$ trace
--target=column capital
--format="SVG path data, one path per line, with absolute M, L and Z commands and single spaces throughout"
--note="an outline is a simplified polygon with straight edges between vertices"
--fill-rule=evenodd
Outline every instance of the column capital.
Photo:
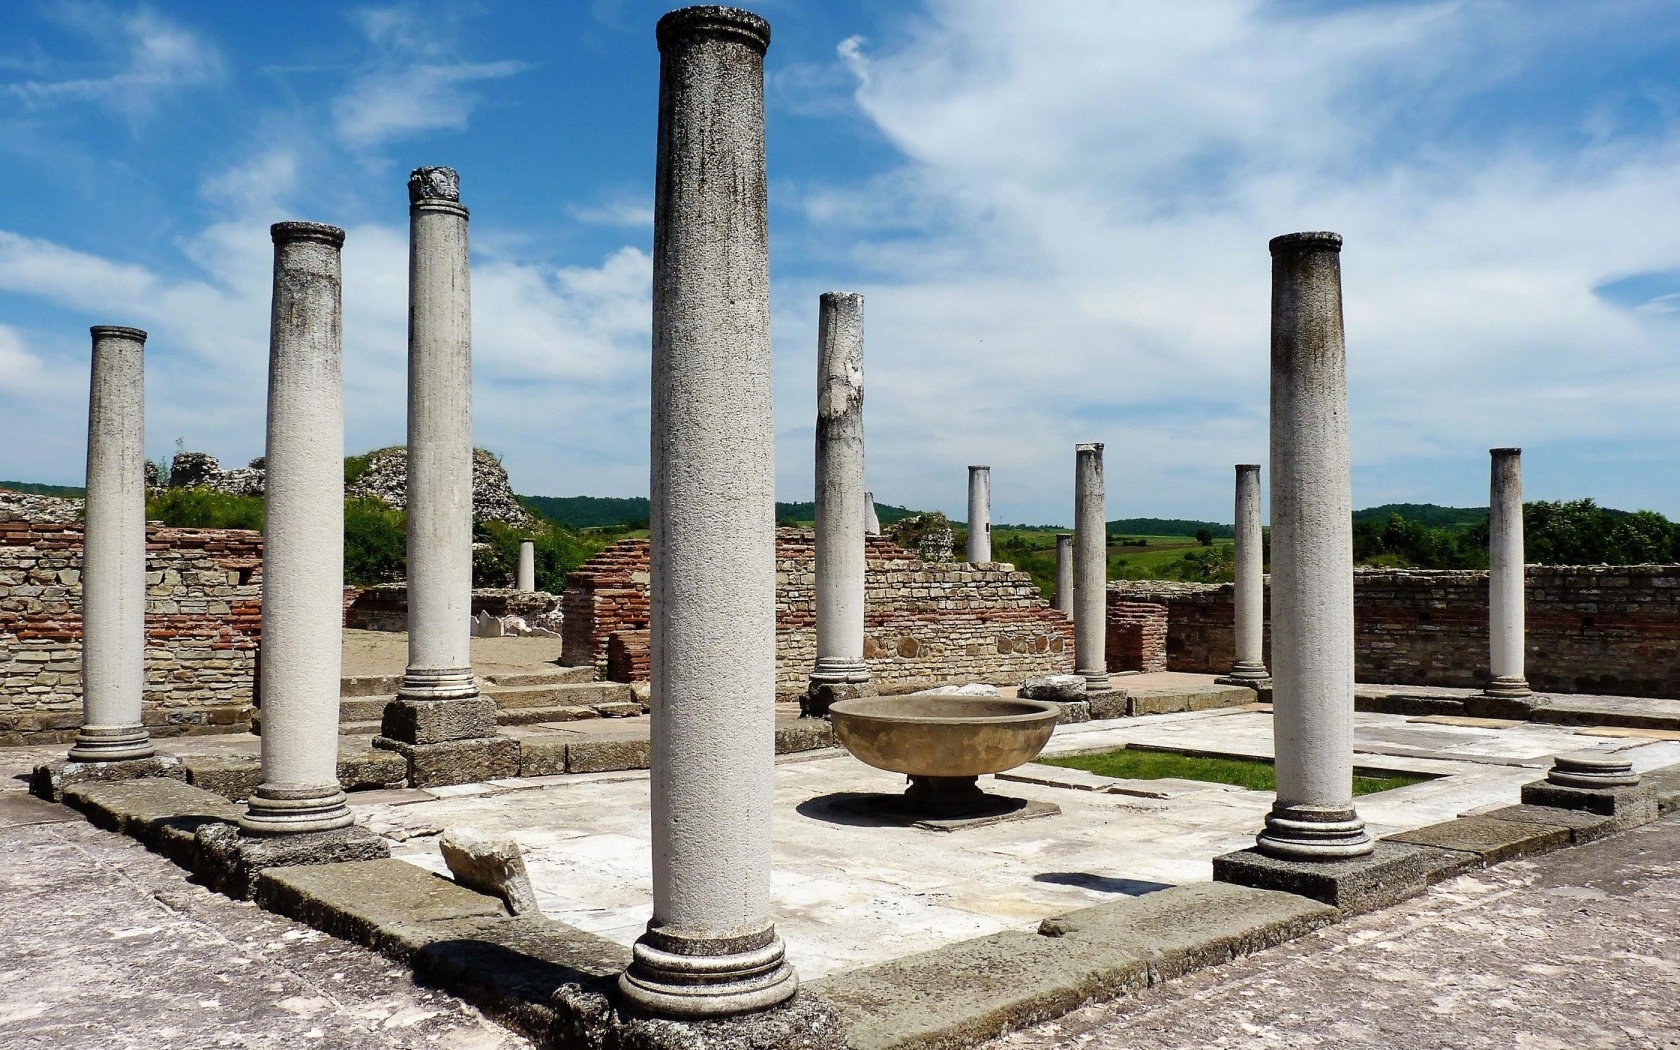
M 90 327 L 90 333 L 93 339 L 110 338 L 125 338 L 144 344 L 148 337 L 148 332 L 136 328 L 117 325 L 96 325 Z
M 718 5 L 701 5 L 674 10 L 663 16 L 656 25 L 656 40 L 660 50 L 694 37 L 708 35 L 735 39 L 755 47 L 762 55 L 770 45 L 771 27 L 765 19 L 745 9 Z
M 346 235 L 343 229 L 331 225 L 306 221 L 286 221 L 276 223 L 271 226 L 271 237 L 274 243 L 278 245 L 299 241 L 312 240 L 326 243 L 335 248 L 342 248 Z
M 1326 251 L 1340 253 L 1344 241 L 1340 234 L 1327 231 L 1310 231 L 1287 234 L 1272 238 L 1268 245 L 1271 254 L 1302 254 L 1315 251 Z

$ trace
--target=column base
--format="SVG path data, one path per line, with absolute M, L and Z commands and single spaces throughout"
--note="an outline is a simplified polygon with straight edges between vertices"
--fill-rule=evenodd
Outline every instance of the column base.
M 1484 694 L 1491 697 L 1504 698 L 1524 698 L 1532 695 L 1532 690 L 1524 677 L 1508 676 L 1501 676 L 1493 679 L 1484 689 Z
M 1087 693 L 1104 692 L 1111 690 L 1110 676 L 1106 670 L 1099 671 L 1087 669 L 1076 669 L 1073 673 L 1085 677 Z
M 411 744 L 432 744 L 494 736 L 498 727 L 498 708 L 494 700 L 478 696 L 434 699 L 413 697 L 399 693 L 398 697 L 385 705 L 381 721 L 380 737 Z
M 408 762 L 408 785 L 413 788 L 439 787 L 520 776 L 521 749 L 519 741 L 511 737 L 486 735 L 472 738 L 417 744 L 382 736 L 371 741 L 374 748 L 396 752 Z
M 798 991 L 798 978 L 784 957 L 784 946 L 773 925 L 739 936 L 714 937 L 683 933 L 651 925 L 634 944 L 632 962 L 619 977 L 619 991 L 633 1005 L 653 1015 L 681 1019 L 714 1018 L 763 1010 L 789 1000 Z
M 161 777 L 183 781 L 187 779 L 186 768 L 179 759 L 170 755 L 154 754 L 148 757 L 118 761 L 103 761 L 87 762 L 64 759 L 36 766 L 31 775 L 30 792 L 38 797 L 55 802 L 62 802 L 64 789 L 80 784 L 100 782 L 114 782 L 153 777 Z
M 261 784 L 250 794 L 245 814 L 239 818 L 239 828 L 250 835 L 283 835 L 306 832 L 331 831 L 347 827 L 353 823 L 353 815 L 347 806 L 346 795 L 335 781 L 329 786 L 289 787 Z
M 1256 845 L 1260 851 L 1274 858 L 1289 860 L 1338 860 L 1366 855 L 1373 851 L 1373 841 L 1365 831 L 1365 823 L 1352 808 L 1337 809 L 1303 806 L 1286 806 L 1275 804 L 1266 819 L 1266 828 L 1257 836 Z
M 156 752 L 145 726 L 138 723 L 127 725 L 85 725 L 81 727 L 68 753 L 69 761 L 86 763 L 123 761 L 149 758 Z
M 421 701 L 469 699 L 478 697 L 480 692 L 472 667 L 440 669 L 414 668 L 406 668 L 402 683 L 397 692 L 398 698 Z
M 1237 661 L 1226 675 L 1216 680 L 1217 684 L 1246 686 L 1258 690 L 1271 688 L 1271 676 L 1264 663 L 1251 661 Z
M 860 661 L 841 661 L 821 658 L 812 674 L 806 691 L 801 697 L 801 717 L 826 717 L 830 706 L 838 701 L 876 695 L 867 666 Z
M 389 848 L 383 839 L 365 827 L 353 825 L 322 831 L 310 831 L 287 835 L 252 835 L 225 823 L 211 823 L 199 828 L 196 834 L 198 862 L 197 872 L 212 888 L 238 899 L 250 899 L 262 869 L 274 867 L 384 859 L 389 857 Z

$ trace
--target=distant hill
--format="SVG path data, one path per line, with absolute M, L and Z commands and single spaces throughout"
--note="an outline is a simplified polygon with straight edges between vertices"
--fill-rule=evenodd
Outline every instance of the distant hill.
M 628 525 L 645 527 L 649 519 L 649 501 L 645 498 L 519 496 L 520 500 L 534 513 L 572 529 Z M 791 503 L 777 502 L 776 507 L 777 520 L 809 521 L 814 519 L 814 502 Z M 918 512 L 906 508 L 877 503 L 876 507 L 878 516 L 884 525 Z
M 1107 522 L 1107 531 L 1111 534 L 1143 536 L 1176 536 L 1195 537 L 1200 530 L 1205 529 L 1215 538 L 1231 538 L 1234 534 L 1233 525 L 1181 519 L 1131 518 L 1114 520 Z
M 31 494 L 73 498 L 85 498 L 85 488 L 79 487 L 0 480 L 0 488 Z
M 1403 518 L 1436 528 L 1457 529 L 1469 527 L 1486 520 L 1488 516 L 1488 508 L 1458 508 L 1427 504 L 1400 503 L 1383 505 L 1355 511 L 1352 517 L 1355 523 L 1370 520 L 1385 522 L 1393 514 L 1398 514 Z

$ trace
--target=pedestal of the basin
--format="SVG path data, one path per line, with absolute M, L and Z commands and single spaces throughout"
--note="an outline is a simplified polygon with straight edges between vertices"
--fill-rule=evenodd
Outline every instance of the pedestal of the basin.
M 944 818 L 975 815 L 998 809 L 1003 802 L 1019 805 L 1019 800 L 990 795 L 980 789 L 977 776 L 960 777 L 911 775 L 909 786 L 903 795 L 899 807 L 900 811 Z

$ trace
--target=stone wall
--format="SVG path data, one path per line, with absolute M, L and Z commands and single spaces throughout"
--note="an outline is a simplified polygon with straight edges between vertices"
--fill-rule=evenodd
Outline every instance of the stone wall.
M 1154 672 L 1167 670 L 1166 647 L 1168 632 L 1168 609 L 1160 604 L 1126 601 L 1111 590 L 1107 605 L 1106 662 L 1109 672 L 1126 671 Z
M 1071 621 L 1046 603 L 1027 574 L 1005 564 L 926 563 L 884 537 L 867 538 L 865 658 L 882 692 L 906 691 L 954 681 L 1014 684 L 1030 676 L 1071 671 L 1074 660 Z M 570 576 L 562 605 L 566 613 L 563 662 L 607 667 L 609 640 L 614 633 L 647 630 L 647 540 L 626 540 L 601 553 Z M 777 535 L 778 632 L 777 657 L 778 692 L 784 695 L 802 692 L 815 659 L 814 533 L 784 528 Z M 628 635 L 631 650 L 639 637 Z
M 1528 567 L 1525 671 L 1537 691 L 1680 698 L 1680 565 Z M 1360 569 L 1355 575 L 1356 675 L 1363 683 L 1479 687 L 1488 679 L 1487 574 L 1483 571 Z M 1128 581 L 1111 585 L 1111 599 L 1154 602 L 1168 608 L 1167 663 L 1171 670 L 1223 672 L 1229 668 L 1233 652 L 1231 586 Z
M 561 596 L 545 592 L 524 592 L 509 588 L 477 588 L 472 592 L 471 611 L 474 616 L 487 612 L 494 617 L 519 617 L 529 626 L 559 632 Z M 406 583 L 375 585 L 355 592 L 346 608 L 344 624 L 347 628 L 372 631 L 403 632 L 407 630 L 407 596 Z
M 177 529 L 148 525 L 148 584 L 145 722 L 155 737 L 249 729 L 260 628 L 261 535 L 253 531 Z M 81 594 L 82 530 L 79 524 L 0 522 L 0 745 L 69 741 L 81 723 Z

